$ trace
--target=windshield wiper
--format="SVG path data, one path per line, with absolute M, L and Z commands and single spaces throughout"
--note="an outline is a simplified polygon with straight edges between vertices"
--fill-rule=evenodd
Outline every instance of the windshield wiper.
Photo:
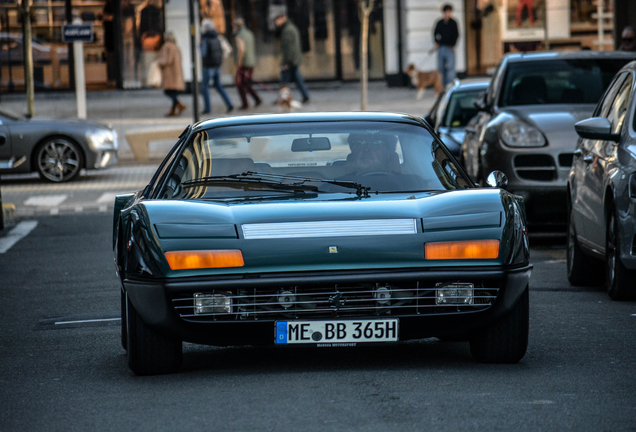
M 285 175 L 248 171 L 244 173 L 221 176 L 211 176 L 185 182 L 182 187 L 194 187 L 202 185 L 215 186 L 231 186 L 233 184 L 242 187 L 264 187 L 274 189 L 300 191 L 318 191 L 318 187 L 314 185 L 306 184 L 314 182 L 327 183 L 351 189 L 356 189 L 357 196 L 369 197 L 369 187 L 365 187 L 353 181 L 345 181 L 317 178 L 309 178 Z
M 311 185 L 307 185 L 300 183 L 283 183 L 251 176 L 244 174 L 235 174 L 224 176 L 211 176 L 184 182 L 182 187 L 187 188 L 197 187 L 202 185 L 209 186 L 224 186 L 228 187 L 268 189 L 299 192 L 310 191 L 317 191 L 317 186 Z

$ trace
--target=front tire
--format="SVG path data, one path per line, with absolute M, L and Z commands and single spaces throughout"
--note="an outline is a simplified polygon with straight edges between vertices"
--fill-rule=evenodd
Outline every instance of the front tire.
M 128 298 L 126 298 L 127 314 L 127 355 L 129 368 L 137 375 L 150 375 L 167 374 L 177 372 L 181 364 L 182 358 L 182 345 L 181 341 L 169 338 L 156 332 L 145 324 Z
M 618 222 L 613 209 L 608 216 L 608 222 L 606 236 L 606 277 L 605 286 L 610 297 L 614 300 L 629 300 L 633 298 L 636 291 L 635 286 L 635 282 L 636 272 L 629 271 L 622 263 L 620 257 L 620 240 L 618 230 Z
M 496 322 L 480 330 L 471 336 L 470 343 L 470 347 L 471 353 L 476 360 L 483 363 L 518 363 L 524 356 L 527 350 L 529 327 L 529 289 L 527 286 L 525 290 L 517 304 L 508 315 Z
M 53 182 L 59 183 L 69 181 L 77 177 L 79 174 L 83 165 L 83 155 L 80 149 L 76 144 L 65 138 L 58 137 L 51 138 L 39 145 L 35 154 L 35 167 L 41 178 Z
M 578 242 L 576 234 L 576 228 L 574 222 L 572 211 L 570 210 L 569 214 L 567 232 L 567 247 L 566 251 L 567 267 L 567 277 L 571 285 L 576 286 L 587 286 L 593 285 L 601 286 L 603 279 L 603 268 L 597 260 L 586 255 L 582 250 Z

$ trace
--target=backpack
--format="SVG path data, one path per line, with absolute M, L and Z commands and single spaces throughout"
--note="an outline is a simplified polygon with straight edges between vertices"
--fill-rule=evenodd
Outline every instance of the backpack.
M 221 43 L 219 39 L 216 35 L 212 36 L 204 35 L 203 37 L 206 43 L 206 51 L 202 55 L 202 65 L 205 67 L 220 67 L 222 63 L 223 59 L 223 51 Z

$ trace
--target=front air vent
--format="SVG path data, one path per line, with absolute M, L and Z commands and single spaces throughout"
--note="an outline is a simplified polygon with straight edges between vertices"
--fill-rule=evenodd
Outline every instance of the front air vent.
M 514 168 L 518 177 L 525 180 L 542 181 L 552 181 L 556 179 L 557 175 L 557 171 L 554 159 L 549 155 L 519 155 L 514 158 Z
M 558 155 L 559 165 L 562 167 L 566 167 L 568 168 L 572 166 L 574 154 L 572 153 L 562 153 Z
M 334 237 L 413 234 L 417 234 L 416 219 L 379 219 L 377 220 L 351 220 L 329 221 L 295 222 L 243 224 L 242 228 L 244 239 L 268 239 L 291 238 Z

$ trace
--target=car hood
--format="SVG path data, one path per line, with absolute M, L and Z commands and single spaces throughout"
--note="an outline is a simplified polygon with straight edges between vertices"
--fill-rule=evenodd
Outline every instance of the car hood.
M 499 189 L 470 189 L 465 191 L 373 195 L 369 198 L 333 199 L 344 194 L 320 195 L 314 199 L 280 201 L 235 201 L 231 202 L 154 200 L 142 202 L 137 209 L 148 230 L 143 237 L 156 239 L 156 256 L 174 250 L 240 249 L 246 261 L 240 272 L 250 272 L 342 270 L 439 266 L 440 262 L 426 262 L 423 255 L 425 242 L 457 240 L 502 239 L 500 258 L 495 260 L 477 260 L 469 265 L 500 265 L 507 260 L 513 247 L 509 234 L 504 234 L 511 226 L 504 221 L 510 218 L 513 196 Z M 206 271 L 196 271 L 189 273 L 170 271 L 164 267 L 160 272 L 170 277 L 202 274 Z M 464 262 L 444 262 L 443 265 L 466 266 Z M 219 269 L 214 273 L 233 273 L 237 269 Z
M 579 104 L 575 105 L 538 105 L 503 108 L 501 112 L 514 116 L 535 126 L 542 131 L 551 146 L 558 146 L 574 149 L 578 138 L 574 128 L 574 124 L 591 116 L 596 105 L 590 104 Z
M 52 123 L 61 124 L 66 124 L 76 126 L 92 126 L 100 128 L 105 128 L 106 126 L 100 123 L 93 121 L 74 118 L 50 117 L 35 117 L 28 120 L 29 123 L 34 124 L 48 124 Z

